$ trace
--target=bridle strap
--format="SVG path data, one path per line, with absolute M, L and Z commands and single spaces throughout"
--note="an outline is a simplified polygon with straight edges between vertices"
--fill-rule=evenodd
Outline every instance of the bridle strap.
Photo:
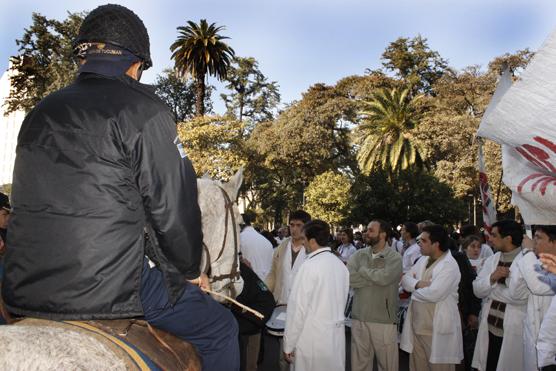
M 212 281 L 217 281 L 225 279 L 236 279 L 240 277 L 237 261 L 238 249 L 237 232 L 237 228 L 235 216 L 233 210 L 233 203 L 227 193 L 223 188 L 219 186 L 224 198 L 225 204 L 225 231 L 223 240 L 221 248 L 218 255 L 214 261 L 216 262 L 222 256 L 224 249 L 226 245 L 228 226 L 229 219 L 231 219 L 232 229 L 233 227 L 234 249 L 234 258 L 232 266 L 230 273 L 212 277 Z M 230 215 L 230 218 L 227 217 Z

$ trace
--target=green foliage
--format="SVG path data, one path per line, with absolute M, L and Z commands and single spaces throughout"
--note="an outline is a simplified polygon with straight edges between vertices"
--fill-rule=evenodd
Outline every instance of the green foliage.
M 415 104 L 416 98 L 412 99 L 408 94 L 408 89 L 400 91 L 396 89 L 389 90 L 381 89 L 373 95 L 373 99 L 365 103 L 365 109 L 362 113 L 362 123 L 356 128 L 355 135 L 356 143 L 360 145 L 358 156 L 359 167 L 364 173 L 368 174 L 378 167 L 391 172 L 408 169 L 413 166 L 422 167 L 424 163 L 424 152 L 419 143 L 414 140 L 413 133 L 419 119 Z
M 226 78 L 227 83 L 226 87 L 230 90 L 230 94 L 220 94 L 224 101 L 229 115 L 236 117 L 239 121 L 243 121 L 246 117 L 250 122 L 251 126 L 256 123 L 273 119 L 273 112 L 280 101 L 280 96 L 277 82 L 269 82 L 259 69 L 257 61 L 252 57 L 247 58 L 235 57 L 231 66 L 228 68 Z
M 286 109 L 274 121 L 259 123 L 251 134 L 246 146 L 253 151 L 254 167 L 253 191 L 262 195 L 261 201 L 268 209 L 267 213 L 273 213 L 280 222 L 283 210 L 301 207 L 303 188 L 316 176 L 328 170 L 342 169 L 348 172 L 357 171 L 353 149 L 350 142 L 349 133 L 355 119 L 357 103 L 346 96 L 345 92 L 323 84 L 316 84 L 303 94 L 303 98 Z
M 427 43 L 427 39 L 419 35 L 411 39 L 401 37 L 389 44 L 382 55 L 383 65 L 387 71 L 392 71 L 402 80 L 410 86 L 413 93 L 421 93 L 432 94 L 434 84 L 443 74 L 448 66 L 447 60 L 443 59 L 438 52 L 430 49 Z
M 408 221 L 419 222 L 426 219 L 430 219 L 437 223 L 444 224 L 455 223 L 463 218 L 465 214 L 465 208 L 463 202 L 455 198 L 449 186 L 443 183 L 427 172 L 411 170 L 402 171 L 393 176 L 384 171 L 379 170 L 369 175 L 361 175 L 357 177 L 351 191 L 350 202 L 352 207 L 350 219 L 352 223 L 366 223 L 375 218 L 380 218 L 391 221 L 395 225 Z
M 490 72 L 497 74 L 501 74 L 506 67 L 510 68 L 510 69 L 514 74 L 518 74 L 523 71 L 534 55 L 528 48 L 516 51 L 515 53 L 505 53 L 504 55 L 497 57 L 489 63 L 488 67 Z
M 196 95 L 194 83 L 191 79 L 178 77 L 176 73 L 170 69 L 165 69 L 161 75 L 158 75 L 154 85 L 156 94 L 166 103 L 173 113 L 177 122 L 181 122 L 190 119 L 194 117 L 196 100 Z M 212 102 L 211 97 L 213 86 L 206 86 L 204 107 L 207 112 L 212 112 Z
M 353 165 L 353 154 L 349 139 L 350 126 L 355 118 L 354 102 L 340 94 L 332 87 L 321 84 L 316 84 L 303 94 L 302 100 L 292 105 L 287 109 L 271 124 L 259 125 L 254 132 L 250 141 L 253 147 L 264 156 L 266 166 L 277 171 L 285 169 L 290 173 L 294 169 L 299 175 L 298 180 L 308 182 L 315 176 L 327 170 L 345 168 Z
M 173 52 L 171 57 L 175 63 L 175 69 L 179 76 L 183 76 L 192 75 L 196 82 L 196 114 L 201 117 L 205 112 L 204 102 L 205 86 L 205 77 L 207 73 L 212 76 L 222 79 L 226 77 L 228 69 L 234 56 L 234 50 L 222 40 L 229 38 L 218 34 L 224 29 L 223 25 L 218 27 L 213 23 L 209 25 L 205 19 L 201 19 L 199 24 L 191 21 L 187 21 L 187 26 L 178 27 L 179 35 L 176 41 L 171 45 L 170 50 Z
M 69 13 L 66 19 L 62 21 L 47 18 L 37 13 L 33 13 L 31 26 L 26 29 L 21 39 L 17 39 L 16 42 L 19 48 L 16 56 L 11 57 L 13 76 L 11 80 L 12 87 L 7 103 L 7 113 L 19 110 L 29 111 L 43 98 L 49 94 L 71 83 L 75 77 L 78 66 L 73 55 L 72 43 L 86 14 L 82 13 Z
M 207 173 L 212 177 L 218 179 L 227 180 L 241 167 L 246 165 L 246 159 L 243 153 L 242 143 L 239 139 L 243 128 L 242 123 L 237 121 L 217 116 L 206 116 L 202 117 L 197 117 L 189 121 L 183 122 L 178 124 L 178 134 L 187 155 L 192 162 L 198 176 L 201 176 Z
M 310 213 L 313 218 L 323 220 L 332 225 L 337 225 L 344 221 L 348 214 L 348 208 L 350 201 L 350 191 L 351 185 L 350 180 L 347 176 L 331 171 L 327 171 L 315 177 L 308 186 L 305 193 L 306 200 L 305 209 Z
M 527 49 L 495 58 L 484 72 L 479 66 L 470 66 L 460 70 L 451 69 L 438 52 L 430 49 L 424 37 L 400 38 L 389 44 L 382 56 L 383 68 L 358 76 L 346 76 L 334 86 L 315 84 L 304 93 L 301 100 L 292 103 L 275 118 L 274 113 L 280 98 L 277 83 L 267 81 L 254 58 L 237 58 L 221 33 L 224 28 L 202 21 L 178 27 L 178 37 L 171 47 L 175 70 L 165 70 L 156 83 L 157 94 L 168 104 L 180 122 L 178 131 L 185 148 L 199 175 L 206 173 L 225 180 L 241 166 L 245 166 L 245 181 L 241 192 L 248 202 L 248 207 L 259 211 L 264 221 L 272 217 L 280 224 L 285 211 L 301 207 L 305 190 L 307 207 L 313 214 L 334 224 L 349 221 L 362 223 L 378 216 L 396 223 L 429 219 L 442 223 L 456 223 L 468 212 L 462 201 L 478 196 L 477 149 L 474 137 L 482 116 L 494 91 L 499 72 L 506 66 L 511 67 L 516 79 L 534 54 Z M 64 21 L 52 20 L 35 13 L 31 25 L 17 42 L 20 51 L 13 58 L 13 88 L 7 103 L 8 111 L 29 110 L 44 96 L 70 83 L 78 67 L 73 57 L 72 44 L 85 13 L 69 13 Z M 511 210 L 509 189 L 498 185 L 502 175 L 500 146 L 487 141 L 484 147 L 487 172 L 499 212 Z M 228 92 L 222 95 L 227 108 L 227 117 L 203 117 L 204 113 L 212 111 L 211 88 L 205 85 L 207 74 L 226 80 Z
M 433 85 L 437 95 L 433 97 L 427 97 L 427 110 L 423 115 L 416 137 L 426 150 L 425 156 L 432 165 L 432 171 L 438 179 L 450 186 L 457 198 L 464 199 L 471 195 L 478 196 L 477 148 L 477 144 L 474 138 L 481 119 L 495 89 L 497 78 L 502 65 L 510 66 L 515 71 L 523 70 L 533 55 L 527 50 L 498 57 L 491 62 L 489 70 L 482 72 L 478 66 L 470 66 L 459 71 L 449 70 Z M 497 204 L 499 212 L 508 212 L 511 208 L 511 193 L 507 187 L 500 183 L 502 171 L 500 146 L 487 140 L 484 147 L 486 167 L 493 198 Z

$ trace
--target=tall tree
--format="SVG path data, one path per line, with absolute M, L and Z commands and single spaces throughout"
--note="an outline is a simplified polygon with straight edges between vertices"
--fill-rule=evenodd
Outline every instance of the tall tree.
M 401 37 L 389 44 L 382 56 L 383 66 L 387 71 L 391 71 L 411 86 L 411 90 L 413 94 L 423 93 L 430 94 L 434 94 L 433 85 L 443 74 L 448 66 L 447 60 L 443 59 L 438 52 L 430 49 L 427 43 L 427 39 L 419 35 L 411 39 Z
M 226 79 L 227 82 L 226 87 L 232 91 L 228 94 L 220 94 L 225 103 L 229 114 L 234 115 L 240 122 L 249 117 L 253 124 L 259 122 L 273 119 L 273 111 L 280 101 L 280 96 L 277 81 L 269 82 L 260 70 L 257 61 L 251 57 L 246 58 L 238 57 L 234 57 L 232 64 L 228 69 Z
M 349 137 L 350 127 L 354 125 L 357 110 L 356 102 L 348 98 L 344 90 L 322 84 L 316 84 L 304 93 L 301 100 L 292 104 L 273 121 L 259 123 L 252 132 L 246 145 L 257 154 L 253 158 L 257 168 L 256 177 L 252 182 L 254 192 L 266 196 L 261 198 L 261 204 L 274 214 L 277 221 L 281 221 L 282 210 L 296 208 L 301 205 L 303 190 L 314 177 L 328 170 L 342 169 L 348 172 L 358 171 Z
M 419 222 L 426 219 L 431 219 L 438 224 L 452 224 L 462 220 L 466 213 L 465 204 L 456 198 L 448 185 L 440 181 L 433 175 L 425 171 L 417 172 L 413 169 L 398 172 L 392 176 L 383 170 L 378 170 L 369 175 L 360 174 L 356 177 L 350 193 L 350 220 L 352 224 L 366 223 L 375 218 L 385 219 L 396 225 L 408 221 Z
M 13 74 L 11 78 L 12 89 L 7 100 L 7 113 L 19 110 L 29 111 L 43 98 L 50 93 L 71 83 L 75 77 L 78 66 L 73 55 L 72 41 L 76 38 L 80 26 L 86 14 L 82 13 L 69 13 L 66 19 L 62 21 L 47 18 L 38 13 L 33 13 L 31 26 L 26 29 L 21 39 L 17 39 L 16 43 L 19 47 L 17 55 L 10 58 Z
M 161 75 L 158 75 L 154 85 L 156 94 L 166 103 L 173 113 L 177 122 L 181 122 L 193 118 L 195 113 L 196 97 L 195 83 L 192 79 L 180 77 L 171 69 L 165 69 Z M 211 94 L 213 89 L 212 86 L 206 86 L 205 100 L 204 105 L 206 112 L 212 112 L 212 105 Z
M 477 144 L 474 139 L 481 119 L 495 89 L 497 79 L 504 66 L 508 66 L 517 74 L 524 69 L 532 57 L 532 53 L 526 49 L 496 57 L 489 64 L 488 70 L 483 70 L 478 66 L 470 66 L 460 70 L 448 69 L 434 85 L 436 96 L 427 98 L 428 109 L 424 114 L 417 131 L 416 136 L 426 150 L 426 156 L 432 171 L 437 178 L 451 187 L 456 197 L 463 199 L 478 194 L 478 175 L 476 167 L 477 157 Z M 486 166 L 491 188 L 498 205 L 498 211 L 504 213 L 510 210 L 511 191 L 499 182 L 502 176 L 500 145 L 486 140 L 484 151 Z
M 243 143 L 240 139 L 240 134 L 243 130 L 241 122 L 217 116 L 203 116 L 184 122 L 178 124 L 178 134 L 182 143 L 186 154 L 191 159 L 198 176 L 208 173 L 213 178 L 226 180 L 236 172 L 241 167 L 246 165 L 246 157 L 243 153 Z
M 214 22 L 209 25 L 205 19 L 201 19 L 199 24 L 191 21 L 187 21 L 187 26 L 182 26 L 178 27 L 179 35 L 176 41 L 171 45 L 170 49 L 173 53 L 171 57 L 174 60 L 176 72 L 181 76 L 186 76 L 189 74 L 193 77 L 196 83 L 196 112 L 197 116 L 203 116 L 205 112 L 204 101 L 205 103 L 205 78 L 207 74 L 214 76 L 221 80 L 226 77 L 228 69 L 235 54 L 233 49 L 226 43 L 222 41 L 229 38 L 224 36 L 219 33 L 224 30 L 223 26 L 216 26 Z
M 305 196 L 306 200 L 305 209 L 315 218 L 321 219 L 331 224 L 336 225 L 340 224 L 347 218 L 349 211 L 348 207 L 350 203 L 350 192 L 351 184 L 350 180 L 346 175 L 340 174 L 330 170 L 315 177 L 305 190 Z
M 416 107 L 416 98 L 409 97 L 409 90 L 383 89 L 375 93 L 372 100 L 366 103 L 366 109 L 362 112 L 363 118 L 361 123 L 356 129 L 355 133 L 356 143 L 360 145 L 357 157 L 360 169 L 368 174 L 378 167 L 393 173 L 414 166 L 421 167 L 424 163 L 424 151 L 419 143 L 414 139 L 413 130 L 418 122 L 418 115 Z

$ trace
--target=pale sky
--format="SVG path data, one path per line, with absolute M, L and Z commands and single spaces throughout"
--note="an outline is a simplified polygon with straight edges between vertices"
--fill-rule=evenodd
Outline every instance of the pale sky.
M 144 73 L 143 82 L 151 83 L 164 68 L 173 67 L 168 46 L 177 38 L 176 28 L 190 20 L 198 22 L 201 18 L 227 27 L 223 34 L 230 37 L 229 43 L 239 56 L 252 56 L 259 61 L 262 72 L 271 80 L 278 82 L 283 103 L 298 99 L 308 87 L 319 82 L 333 84 L 343 77 L 355 74 L 363 74 L 366 68 L 380 67 L 380 56 L 389 42 L 401 36 L 410 37 L 420 34 L 428 39 L 430 48 L 438 51 L 453 67 L 460 68 L 474 64 L 485 66 L 494 57 L 528 47 L 535 51 L 556 27 L 556 0 L 392 0 L 388 1 L 366 0 L 198 0 L 114 1 L 135 11 L 143 20 L 149 32 L 154 67 Z M 54 1 L 0 0 L 0 72 L 7 68 L 9 56 L 18 52 L 14 39 L 22 37 L 24 28 L 30 25 L 32 12 L 38 12 L 50 18 L 64 19 L 67 11 L 92 10 L 106 1 L 90 0 L 78 1 L 60 0 Z M 220 90 L 213 95 L 216 111 L 222 113 L 223 105 L 219 97 Z M 215 78 L 208 81 L 216 85 Z

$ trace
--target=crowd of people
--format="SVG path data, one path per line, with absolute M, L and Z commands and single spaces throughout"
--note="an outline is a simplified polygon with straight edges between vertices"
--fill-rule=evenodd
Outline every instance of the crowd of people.
M 280 341 L 281 353 L 280 370 L 288 370 L 291 363 L 295 370 L 345 370 L 345 335 L 339 331 L 333 333 L 346 314 L 351 334 L 351 371 L 371 370 L 375 361 L 380 370 L 399 370 L 400 350 L 409 353 L 409 370 L 556 370 L 556 300 L 552 306 L 556 284 L 551 256 L 556 256 L 556 225 L 534 225 L 532 239 L 527 236 L 522 225 L 514 220 L 501 220 L 495 223 L 488 234 L 471 225 L 465 225 L 450 233 L 444 227 L 427 220 L 419 223 L 406 222 L 394 229 L 385 220 L 372 220 L 362 232 L 342 227 L 333 235 L 323 221 L 311 221 L 307 213 L 299 210 L 291 213 L 289 226 L 260 236 L 258 245 L 253 237 L 257 232 L 251 225 L 252 216 L 246 216 L 246 226 L 241 234 L 242 259 L 259 271 L 279 306 L 287 305 L 284 337 Z M 326 259 L 313 259 L 315 252 L 330 251 Z M 321 237 L 314 233 L 315 225 L 321 226 Z M 331 264 L 330 255 L 343 264 Z M 279 244 L 273 249 L 273 239 Z
M 409 368 L 414 371 L 467 369 L 489 370 L 556 370 L 556 225 L 535 225 L 533 239 L 524 236 L 523 226 L 512 220 L 497 221 L 486 239 L 475 226 L 464 226 L 452 233 L 432 221 L 406 222 L 394 230 L 386 220 L 374 219 L 361 232 L 343 228 L 333 237 L 329 225 L 301 210 L 291 212 L 287 224 L 273 233 L 256 231 L 248 214 L 244 217 L 240 240 L 241 260 L 240 273 L 245 285 L 236 300 L 262 313 L 262 320 L 243 310 L 223 306 L 206 293 L 210 286 L 206 272 L 201 270 L 203 238 L 196 174 L 178 137 L 171 111 L 140 81 L 143 71 L 152 66 L 148 32 L 139 16 L 123 6 L 108 4 L 94 9 L 85 17 L 73 46 L 80 67 L 75 82 L 43 99 L 27 116 L 19 133 L 12 191 L 13 210 L 6 195 L 0 195 L 0 274 L 2 286 L 0 321 L 12 315 L 67 321 L 142 317 L 153 326 L 194 345 L 205 371 L 257 370 L 262 334 L 270 318 L 279 324 L 272 329 L 280 340 L 279 369 L 333 371 L 346 369 L 346 325 L 351 326 L 351 370 L 370 370 L 375 360 L 381 371 L 398 370 L 400 350 L 409 353 Z

